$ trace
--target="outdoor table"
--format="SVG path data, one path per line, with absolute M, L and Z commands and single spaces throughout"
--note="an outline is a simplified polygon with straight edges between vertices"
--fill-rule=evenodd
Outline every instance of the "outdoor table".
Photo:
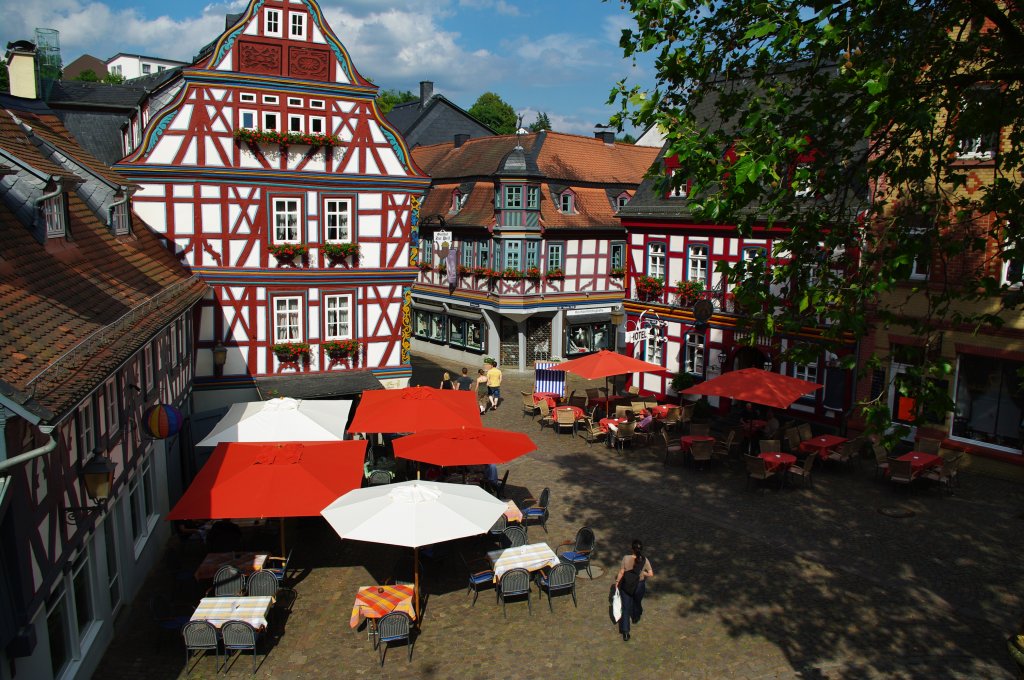
M 694 442 L 714 442 L 715 440 L 713 436 L 699 435 L 684 435 L 680 437 L 680 443 L 683 449 L 688 451 Z
M 817 453 L 820 459 L 824 460 L 828 457 L 830 449 L 849 441 L 848 439 L 833 435 L 822 435 L 805 441 L 800 444 L 800 450 L 806 453 Z
M 910 462 L 912 467 L 912 472 L 915 477 L 927 470 L 936 467 L 941 467 L 943 460 L 941 456 L 919 451 L 912 451 L 908 453 L 898 457 L 897 460 Z
M 590 404 L 601 405 L 606 415 L 607 415 L 612 404 L 622 399 L 622 397 L 615 395 L 609 395 L 611 396 L 589 398 L 588 405 Z
M 743 424 L 742 426 L 745 436 L 749 438 L 764 429 L 767 424 L 766 420 L 750 420 Z
M 615 433 L 618 425 L 628 422 L 628 418 L 604 418 L 599 420 L 599 425 L 602 432 L 607 432 L 610 430 Z
M 553 392 L 535 392 L 533 395 L 534 402 L 537 403 L 546 400 L 549 407 L 553 409 L 557 406 L 558 401 L 561 397 L 561 395 Z
M 658 405 L 650 408 L 649 411 L 655 418 L 662 419 L 668 416 L 671 405 L 664 404 L 666 405 Z
M 260 554 L 253 552 L 220 552 L 216 553 L 208 553 L 193 575 L 197 581 L 208 580 L 213 578 L 220 567 L 228 565 L 236 567 L 244 573 L 250 573 L 261 569 L 268 556 L 267 554 Z
M 582 408 L 574 406 L 564 405 L 566 406 L 558 406 L 554 408 L 554 412 L 557 414 L 558 411 L 566 410 L 570 410 L 573 414 L 575 420 L 579 420 L 585 416 L 585 412 Z
M 246 622 L 258 629 L 266 628 L 268 624 L 266 617 L 273 602 L 274 598 L 270 596 L 241 596 L 237 597 L 204 597 L 191 617 L 190 621 L 206 621 L 219 628 L 228 621 L 239 620 Z
M 766 452 L 758 455 L 758 457 L 765 461 L 767 471 L 772 472 L 779 470 L 784 470 L 796 462 L 796 456 L 790 454 L 779 452 Z
M 395 611 L 407 614 L 412 620 L 416 619 L 413 603 L 414 593 L 414 585 L 401 585 L 375 586 L 360 587 L 356 595 L 350 619 L 350 628 L 357 628 L 366 619 L 377 619 Z
M 532 573 L 545 567 L 553 567 L 559 565 L 559 560 L 553 550 L 545 543 L 538 543 L 488 552 L 487 555 L 494 569 L 496 583 L 503 574 L 511 569 L 523 568 Z
M 514 500 L 508 500 L 507 504 L 507 508 L 504 513 L 504 515 L 509 522 L 522 522 L 523 518 L 523 513 L 517 505 Z

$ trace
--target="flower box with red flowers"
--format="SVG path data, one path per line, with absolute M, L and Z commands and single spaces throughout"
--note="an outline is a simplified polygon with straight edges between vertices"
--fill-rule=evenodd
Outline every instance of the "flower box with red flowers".
M 279 361 L 286 362 L 292 362 L 301 357 L 304 361 L 308 361 L 310 353 L 310 347 L 308 343 L 295 342 L 297 343 L 278 343 L 273 345 L 271 349 L 277 357 Z
M 418 263 L 418 268 L 423 272 L 429 272 L 433 271 L 433 267 L 430 263 L 424 262 Z
M 565 274 L 561 268 L 554 268 L 548 270 L 546 276 L 547 280 L 562 280 L 565 278 Z
M 488 269 L 484 267 L 480 266 L 476 266 L 471 268 L 472 274 L 478 277 L 483 277 L 487 276 Z
M 625 267 L 613 267 L 609 274 L 611 278 L 620 278 L 618 279 L 624 278 L 625 274 Z
M 234 130 L 233 137 L 237 142 L 260 144 L 274 144 L 282 146 L 299 145 L 306 145 L 314 147 L 333 147 L 342 145 L 339 137 L 335 135 L 311 133 L 284 132 L 273 130 L 263 130 L 242 128 Z
M 460 276 L 468 276 L 474 273 L 474 269 L 463 265 L 459 265 L 457 271 Z
M 662 296 L 664 289 L 664 283 L 663 279 L 644 275 L 638 275 L 635 280 L 636 289 L 639 298 L 644 301 L 653 301 L 658 299 Z
M 337 340 L 327 341 L 321 344 L 321 346 L 331 359 L 341 359 L 353 357 L 357 357 L 359 352 L 359 342 L 353 339 L 351 340 Z
M 272 244 L 268 246 L 268 251 L 280 262 L 292 262 L 296 259 L 300 259 L 305 258 L 308 252 L 308 248 L 305 244 L 293 243 L 285 243 L 283 244 Z
M 526 278 L 532 281 L 539 281 L 541 278 L 541 273 L 538 267 L 529 267 L 525 272 L 525 278 Z
M 360 250 L 359 244 L 355 243 L 337 243 L 327 242 L 322 245 L 321 249 L 326 258 L 332 261 L 340 261 L 351 256 L 358 257 Z
M 676 283 L 676 288 L 678 296 L 678 301 L 681 306 L 687 306 L 692 304 L 702 297 L 704 290 L 704 285 L 702 281 L 681 280 Z
M 523 274 L 520 270 L 513 268 L 507 268 L 501 272 L 501 278 L 508 280 L 519 280 L 523 278 Z

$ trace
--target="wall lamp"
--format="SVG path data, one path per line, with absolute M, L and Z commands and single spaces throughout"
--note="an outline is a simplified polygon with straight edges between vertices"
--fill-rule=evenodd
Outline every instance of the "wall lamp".
M 112 488 L 116 464 L 107 457 L 95 452 L 92 459 L 82 467 L 80 475 L 84 483 L 87 496 L 95 505 L 83 507 L 71 507 L 65 509 L 68 523 L 75 525 L 78 521 L 102 514 L 106 509 Z

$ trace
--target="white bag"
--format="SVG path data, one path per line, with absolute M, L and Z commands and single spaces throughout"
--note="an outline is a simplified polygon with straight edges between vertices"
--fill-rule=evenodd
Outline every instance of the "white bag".
M 615 586 L 612 601 L 612 611 L 614 620 L 617 622 L 621 619 L 622 613 L 622 603 L 620 594 L 618 588 Z

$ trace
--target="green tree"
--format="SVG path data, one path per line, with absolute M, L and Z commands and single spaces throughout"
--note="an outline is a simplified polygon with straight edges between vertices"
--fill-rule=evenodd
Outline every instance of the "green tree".
M 96 72 L 90 69 L 85 69 L 73 78 L 72 80 L 86 82 L 99 82 L 100 79 Z
M 514 109 L 498 95 L 492 92 L 486 92 L 480 96 L 468 111 L 469 114 L 492 129 L 498 134 L 514 134 L 517 129 L 518 119 Z
M 0 94 L 9 94 L 9 76 L 6 64 L 0 64 Z
M 631 144 L 635 144 L 636 140 L 636 137 L 629 133 L 624 133 L 616 137 L 616 141 Z
M 532 132 L 538 132 L 544 130 L 552 130 L 550 120 L 546 112 L 538 113 L 535 121 L 529 125 L 529 130 Z
M 120 84 L 125 82 L 125 78 L 122 74 L 109 73 L 104 77 L 102 82 L 110 84 Z
M 608 101 L 621 105 L 612 122 L 646 129 L 657 122 L 667 130 L 668 155 L 676 155 L 685 171 L 672 175 L 677 184 L 690 180 L 691 209 L 706 220 L 737 225 L 741 235 L 750 234 L 754 223 L 787 225 L 775 251 L 793 253 L 790 263 L 768 272 L 758 259 L 721 269 L 736 283 L 750 275 L 774 277 L 777 286 L 743 286 L 738 297 L 749 308 L 772 311 L 748 316 L 751 331 L 782 334 L 812 323 L 824 328 L 828 338 L 862 337 L 873 323 L 899 323 L 932 342 L 949 325 L 1000 326 L 1006 316 L 971 302 L 1002 292 L 992 258 L 1024 260 L 1024 216 L 1020 169 L 1024 160 L 1024 30 L 1024 8 L 1002 0 L 898 0 L 886 3 L 722 0 L 627 0 L 636 27 L 624 30 L 620 43 L 627 57 L 652 54 L 657 74 L 652 88 L 618 82 Z M 926 408 L 943 413 L 952 405 L 940 382 L 950 377 L 950 363 L 933 356 L 912 369 L 899 387 Z M 917 261 L 930 256 L 945 264 L 968 258 L 986 263 L 935 284 L 909 288 L 908 281 Z M 888 426 L 888 409 L 880 401 L 864 405 L 864 416 L 879 431 Z M 969 165 L 965 158 L 990 164 L 991 172 L 979 188 Z M 922 311 L 909 316 L 890 303 L 910 296 Z M 999 129 L 1004 141 L 998 153 L 989 145 Z M 805 264 L 819 262 L 812 278 Z M 714 123 L 700 111 L 715 109 Z M 814 200 L 799 200 L 807 188 Z
M 400 91 L 396 89 L 387 89 L 378 91 L 377 100 L 377 104 L 382 114 L 387 114 L 397 105 L 409 102 L 416 101 L 418 98 L 414 93 L 408 90 L 404 91 Z

